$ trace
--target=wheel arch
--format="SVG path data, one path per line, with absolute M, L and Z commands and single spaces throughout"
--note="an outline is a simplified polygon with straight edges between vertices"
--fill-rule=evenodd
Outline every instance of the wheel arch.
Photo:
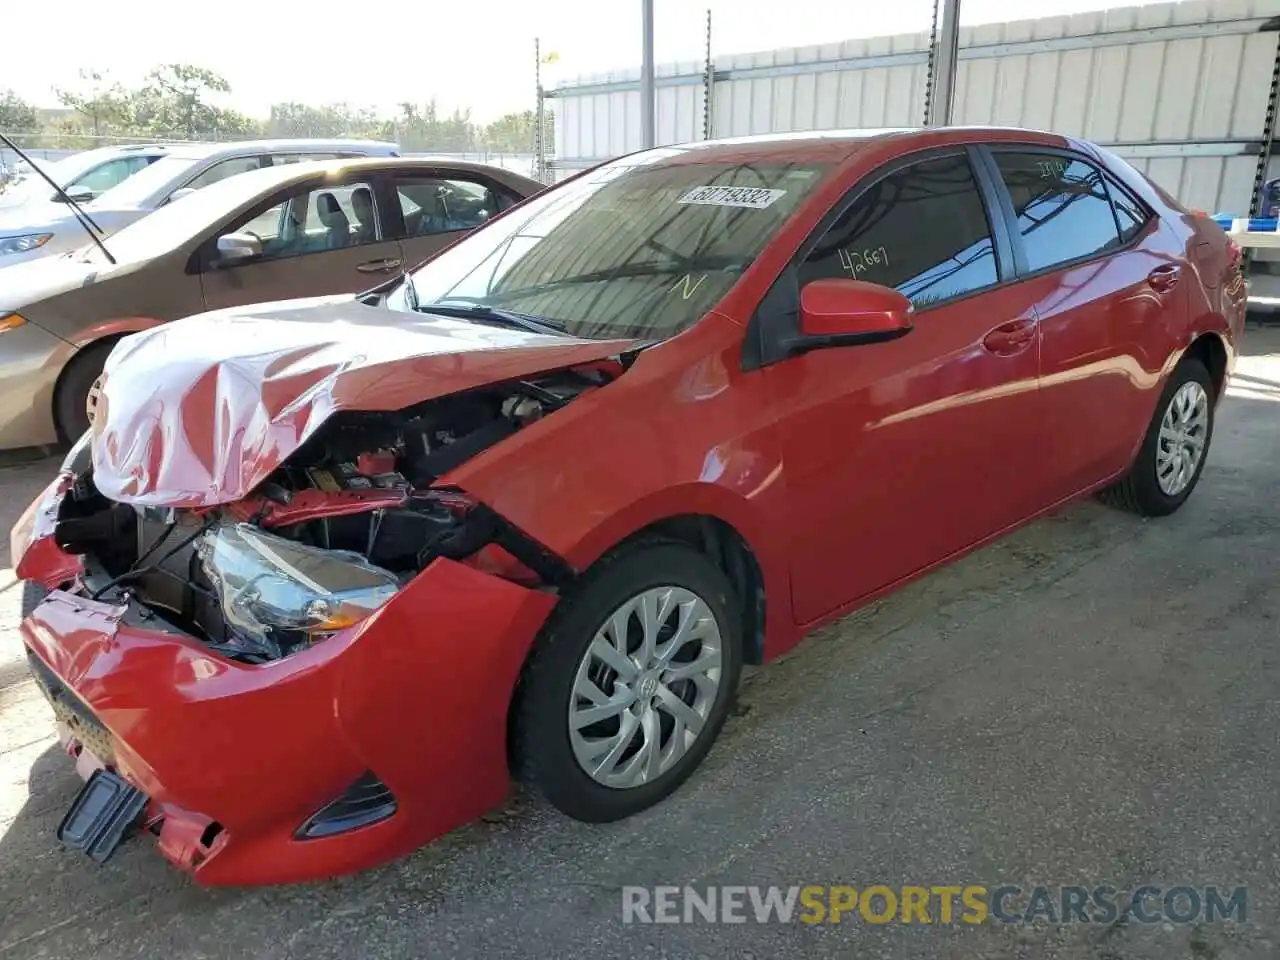
M 591 534 L 566 552 L 566 560 L 581 573 L 640 538 L 655 536 L 682 541 L 704 553 L 729 576 L 746 608 L 744 662 L 755 665 L 765 660 L 765 635 L 773 628 L 789 621 L 789 594 L 784 556 L 785 532 L 764 522 L 754 504 L 741 494 L 717 484 L 701 482 L 667 488 L 652 497 L 636 502 L 596 526 Z
M 58 372 L 50 398 L 50 411 L 55 428 L 64 441 L 73 441 L 77 438 L 61 436 L 63 431 L 59 415 L 60 405 L 69 376 L 84 356 L 91 352 L 103 352 L 106 356 L 122 338 L 128 335 L 128 331 L 110 334 L 80 345 Z
M 1194 357 L 1204 364 L 1210 375 L 1215 391 L 1214 402 L 1221 398 L 1226 386 L 1229 356 L 1225 342 L 1219 333 L 1211 331 L 1201 333 L 1194 338 L 1183 354 L 1183 358 Z
M 641 522 L 618 522 L 607 527 L 614 532 L 603 544 L 598 537 L 576 549 L 571 560 L 580 578 L 596 566 L 636 543 L 649 539 L 680 542 L 698 550 L 724 572 L 737 592 L 743 619 L 743 663 L 757 666 L 764 662 L 769 619 L 789 615 L 781 608 L 789 594 L 780 582 L 771 594 L 777 599 L 773 605 L 767 604 L 766 576 L 783 578 L 782 572 L 767 574 L 758 549 L 759 540 L 743 532 L 744 524 L 735 522 L 722 511 L 705 508 L 700 508 L 649 516 Z M 508 696 L 506 725 L 508 762 L 511 771 L 518 769 L 516 721 L 520 707 L 525 674 L 540 645 L 535 640 L 526 651 L 520 670 Z M 733 498 L 727 491 L 720 490 L 725 497 Z

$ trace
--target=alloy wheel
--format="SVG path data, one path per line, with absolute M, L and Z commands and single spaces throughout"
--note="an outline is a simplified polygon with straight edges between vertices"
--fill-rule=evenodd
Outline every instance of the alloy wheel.
M 94 381 L 89 390 L 86 397 L 86 413 L 89 424 L 92 425 L 101 396 L 101 376 Z
M 1209 420 L 1209 399 L 1200 382 L 1192 380 L 1185 383 L 1174 393 L 1163 415 L 1156 447 L 1155 465 L 1157 484 L 1166 496 L 1175 497 L 1182 493 L 1192 481 L 1203 457 L 1208 436 Z
M 724 666 L 721 630 L 707 602 L 690 590 L 675 586 L 658 586 L 635 595 L 612 612 L 596 632 L 579 663 L 569 700 L 568 725 L 571 746 L 578 765 L 596 782 L 615 789 L 627 789 L 650 783 L 674 767 L 699 737 L 717 698 Z

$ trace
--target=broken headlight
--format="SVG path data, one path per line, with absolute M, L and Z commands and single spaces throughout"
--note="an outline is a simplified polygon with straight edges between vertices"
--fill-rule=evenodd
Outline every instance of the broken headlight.
M 242 638 L 274 651 L 319 639 L 358 622 L 390 600 L 401 586 L 396 576 L 353 552 L 317 548 L 272 535 L 244 522 L 217 526 L 200 539 L 197 549 L 204 571 L 216 591 L 223 614 L 232 631 Z

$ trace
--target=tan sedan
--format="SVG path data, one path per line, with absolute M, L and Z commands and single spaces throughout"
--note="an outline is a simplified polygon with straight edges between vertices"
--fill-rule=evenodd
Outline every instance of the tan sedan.
M 411 158 L 375 158 L 291 164 L 240 174 L 175 201 L 105 240 L 105 251 L 90 243 L 75 252 L 0 269 L 0 450 L 47 445 L 76 438 L 87 429 L 89 394 L 111 349 L 121 336 L 192 314 L 263 301 L 359 292 L 401 273 L 544 186 L 507 169 L 479 164 Z

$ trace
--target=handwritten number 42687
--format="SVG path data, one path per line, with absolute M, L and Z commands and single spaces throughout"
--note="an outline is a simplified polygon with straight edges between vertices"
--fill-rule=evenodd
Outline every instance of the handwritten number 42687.
M 861 250 L 847 250 L 841 247 L 838 251 L 841 268 L 856 277 L 876 267 L 888 267 L 889 259 L 885 246 L 875 248 L 869 248 Z

